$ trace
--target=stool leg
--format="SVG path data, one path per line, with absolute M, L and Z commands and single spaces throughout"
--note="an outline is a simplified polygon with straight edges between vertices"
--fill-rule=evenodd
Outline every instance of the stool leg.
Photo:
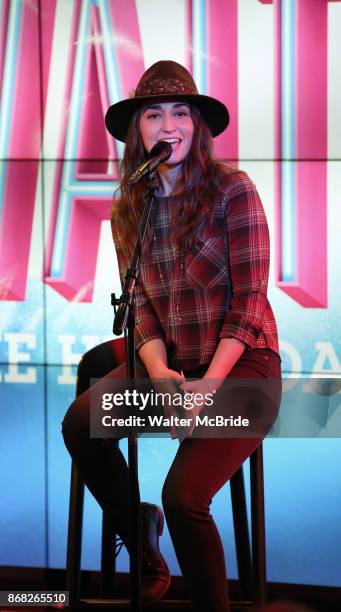
M 70 592 L 70 606 L 76 604 L 80 598 L 80 584 L 81 562 L 82 529 L 83 517 L 84 493 L 84 484 L 80 476 L 77 468 L 74 462 L 72 462 L 71 476 L 70 497 L 69 519 L 68 528 L 67 551 L 66 574 L 66 590 Z
M 251 515 L 252 537 L 252 548 L 253 570 L 255 589 L 255 598 L 258 604 L 263 605 L 266 600 L 266 555 L 265 530 L 264 484 L 263 463 L 263 449 L 261 444 L 253 453 L 250 458 L 250 473 L 251 495 Z
M 253 580 L 251 556 L 249 533 L 247 514 L 244 479 L 243 468 L 242 465 L 230 480 L 231 496 L 236 547 L 236 551 L 238 570 L 242 599 L 250 601 L 253 597 Z
M 116 560 L 115 555 L 115 531 L 113 527 L 111 517 L 109 513 L 103 510 L 102 531 L 101 556 L 101 596 L 104 598 L 112 598 L 114 594 L 114 581 Z

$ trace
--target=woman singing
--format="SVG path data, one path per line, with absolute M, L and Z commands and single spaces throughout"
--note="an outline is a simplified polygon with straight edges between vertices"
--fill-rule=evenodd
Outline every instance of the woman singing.
M 199 94 L 190 73 L 182 66 L 172 61 L 158 61 L 143 74 L 132 97 L 111 106 L 106 114 L 106 126 L 112 135 L 125 143 L 119 199 L 113 205 L 112 228 L 122 279 L 128 266 L 137 232 L 137 221 L 141 216 L 148 176 L 128 191 L 127 181 L 158 141 L 167 141 L 172 147 L 171 156 L 157 167 L 157 195 L 141 256 L 135 306 L 137 363 L 139 376 L 167 380 L 185 392 L 198 393 L 214 392 L 218 396 L 224 382 L 230 379 L 257 379 L 275 381 L 276 408 L 264 431 L 265 436 L 275 418 L 280 399 L 281 373 L 276 324 L 267 296 L 270 248 L 267 223 L 260 198 L 252 181 L 247 174 L 213 158 L 213 138 L 223 132 L 229 122 L 228 110 L 219 100 Z M 262 436 L 208 437 L 197 435 L 195 415 L 210 411 L 204 404 L 193 410 L 191 425 L 185 437 L 173 428 L 171 436 L 180 438 L 179 447 L 164 484 L 162 495 L 164 511 L 175 551 L 195 609 L 199 611 L 224 612 L 229 610 L 225 562 L 221 540 L 210 511 L 211 500 L 262 441 Z M 89 393 L 85 392 L 72 404 L 63 422 L 63 433 L 68 450 L 75 460 L 87 485 L 102 507 L 111 509 L 117 531 L 128 547 L 128 470 L 121 451 L 108 440 L 89 439 Z M 143 597 L 145 604 L 156 602 L 166 592 L 169 582 L 168 568 L 158 550 L 157 537 L 161 530 L 161 511 L 151 504 L 142 504 L 143 528 Z M 102 361 L 100 355 L 110 355 L 110 342 L 92 351 L 94 363 Z M 109 358 L 101 371 L 102 377 L 112 368 Z M 124 376 L 124 366 L 119 367 L 116 375 Z M 232 408 L 238 415 L 239 405 Z

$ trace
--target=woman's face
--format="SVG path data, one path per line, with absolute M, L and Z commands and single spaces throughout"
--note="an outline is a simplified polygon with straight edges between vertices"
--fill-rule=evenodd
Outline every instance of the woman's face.
M 160 103 L 147 105 L 142 108 L 140 119 L 140 130 L 141 136 L 145 149 L 149 152 L 156 143 L 161 140 L 166 140 L 172 145 L 172 154 L 168 160 L 163 164 L 166 166 L 175 166 L 181 164 L 189 153 L 193 138 L 194 127 L 189 105 L 181 102 L 164 102 Z

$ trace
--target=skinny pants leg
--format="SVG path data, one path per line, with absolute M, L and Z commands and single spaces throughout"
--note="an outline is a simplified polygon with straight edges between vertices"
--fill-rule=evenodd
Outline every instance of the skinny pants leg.
M 213 497 L 260 443 L 259 439 L 212 439 L 187 439 L 182 442 L 164 485 L 163 494 L 163 504 L 168 526 L 181 570 L 189 589 L 191 598 L 197 611 L 228 612 L 229 608 L 224 551 L 218 531 L 210 511 L 210 505 Z
M 179 564 L 189 590 L 191 598 L 197 612 L 226 612 L 230 611 L 226 578 L 226 568 L 222 543 L 216 526 L 210 511 L 210 505 L 213 497 L 260 444 L 262 438 L 187 438 L 180 445 L 177 453 L 166 479 L 163 490 L 163 504 L 167 522 Z M 261 375 L 252 366 L 248 367 L 245 363 L 232 369 L 231 376 L 243 378 L 257 377 Z M 280 377 L 279 360 L 273 371 Z
M 126 364 L 123 364 L 113 370 L 115 364 L 111 356 L 110 342 L 97 346 L 86 354 L 80 366 L 77 389 L 81 393 L 70 406 L 63 420 L 62 429 L 65 444 L 71 456 L 75 462 L 84 482 L 103 510 L 108 510 L 116 530 L 127 546 L 128 540 L 129 473 L 127 463 L 118 445 L 118 441 L 111 439 L 100 439 L 90 438 L 90 377 L 99 378 L 105 376 L 127 378 Z M 147 374 L 141 361 L 137 359 L 137 374 L 146 378 Z

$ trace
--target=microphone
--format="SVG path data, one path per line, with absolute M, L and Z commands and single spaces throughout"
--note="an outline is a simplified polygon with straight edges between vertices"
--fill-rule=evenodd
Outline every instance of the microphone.
M 170 143 L 166 141 L 162 140 L 155 144 L 148 155 L 148 159 L 143 162 L 136 171 L 132 174 L 128 180 L 127 185 L 131 186 L 135 184 L 144 176 L 153 172 L 158 165 L 169 158 L 172 153 L 172 147 Z

